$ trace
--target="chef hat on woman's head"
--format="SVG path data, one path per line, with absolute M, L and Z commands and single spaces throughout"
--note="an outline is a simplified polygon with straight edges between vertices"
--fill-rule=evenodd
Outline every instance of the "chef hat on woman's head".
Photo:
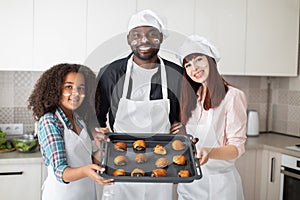
M 183 61 L 183 59 L 187 56 L 194 53 L 200 53 L 208 56 L 214 58 L 217 63 L 220 59 L 220 54 L 218 50 L 205 38 L 197 35 L 192 35 L 188 37 L 178 50 L 177 53 L 177 57 L 182 65 Z
M 128 26 L 128 33 L 134 28 L 141 26 L 151 26 L 156 28 L 162 33 L 164 37 L 167 37 L 168 35 L 166 28 L 166 23 L 163 19 L 162 17 L 150 10 L 143 10 L 133 15 L 130 20 Z

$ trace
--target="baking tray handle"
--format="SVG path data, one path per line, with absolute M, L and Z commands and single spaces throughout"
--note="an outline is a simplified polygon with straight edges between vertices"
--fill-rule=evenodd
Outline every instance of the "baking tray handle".
M 107 153 L 106 155 L 107 150 L 108 142 L 103 140 L 101 143 L 99 151 L 100 151 L 99 165 L 102 167 L 106 167 L 106 157 Z
M 202 178 L 202 174 L 200 166 L 200 162 L 198 158 L 196 157 L 197 153 L 197 150 L 195 144 L 192 142 L 191 141 L 193 154 L 194 158 L 195 168 L 196 173 L 195 175 L 195 179 L 199 179 Z

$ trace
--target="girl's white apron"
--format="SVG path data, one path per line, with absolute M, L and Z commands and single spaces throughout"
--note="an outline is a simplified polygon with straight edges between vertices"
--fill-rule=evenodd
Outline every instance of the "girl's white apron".
M 43 189 L 42 200 L 84 200 L 96 200 L 96 189 L 94 181 L 87 177 L 82 179 L 65 184 L 58 181 L 55 176 L 51 165 L 48 166 L 48 175 L 43 185 Z M 56 110 L 56 114 L 64 126 L 64 139 L 66 152 L 67 162 L 69 166 L 73 168 L 82 166 L 92 164 L 92 158 L 91 160 L 92 150 L 92 142 L 85 126 L 78 136 L 74 131 L 68 129 L 64 121 L 58 112 Z

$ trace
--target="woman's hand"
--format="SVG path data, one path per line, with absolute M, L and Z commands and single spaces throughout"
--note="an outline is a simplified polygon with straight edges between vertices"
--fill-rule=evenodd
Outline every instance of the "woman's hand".
M 198 160 L 199 158 L 200 164 L 200 165 L 204 165 L 209 159 L 209 155 L 210 149 L 206 148 L 202 148 L 198 150 L 197 155 Z
M 171 126 L 170 131 L 171 134 L 186 134 L 186 130 L 184 125 L 182 123 L 178 122 L 175 121 Z

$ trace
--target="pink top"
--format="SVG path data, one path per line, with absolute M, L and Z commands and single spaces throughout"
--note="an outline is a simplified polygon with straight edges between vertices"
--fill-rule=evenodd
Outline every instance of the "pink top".
M 238 159 L 245 151 L 244 147 L 246 140 L 246 132 L 247 112 L 246 114 L 247 106 L 247 101 L 244 93 L 240 90 L 229 85 L 229 89 L 225 97 L 219 106 L 216 108 L 205 111 L 199 103 L 196 108 L 192 113 L 192 116 L 189 120 L 187 124 L 187 133 L 199 138 L 199 145 L 197 142 L 197 148 L 206 147 L 211 147 L 224 146 L 230 144 L 236 146 L 238 150 Z

